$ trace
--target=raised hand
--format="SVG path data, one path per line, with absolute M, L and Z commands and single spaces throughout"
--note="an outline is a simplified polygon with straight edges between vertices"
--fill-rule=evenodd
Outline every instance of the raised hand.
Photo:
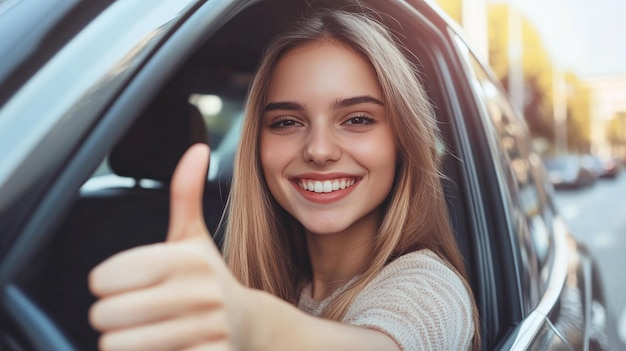
M 170 222 L 166 242 L 134 248 L 115 255 L 94 268 L 89 277 L 90 290 L 100 299 L 90 309 L 90 321 L 93 327 L 103 333 L 99 347 L 104 350 L 167 350 L 190 349 L 225 350 L 240 349 L 242 337 L 237 332 L 245 329 L 246 293 L 252 292 L 239 284 L 229 271 L 209 234 L 204 221 L 202 209 L 202 198 L 209 158 L 209 147 L 199 144 L 191 147 L 182 158 L 175 171 L 171 186 Z

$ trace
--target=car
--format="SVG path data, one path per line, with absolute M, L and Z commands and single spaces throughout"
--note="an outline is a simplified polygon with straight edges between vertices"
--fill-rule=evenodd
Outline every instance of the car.
M 601 178 L 604 173 L 604 168 L 603 161 L 598 156 L 590 154 L 581 155 L 582 163 L 583 167 L 589 170 L 593 176 L 597 179 Z
M 484 350 L 557 350 L 617 349 L 614 319 L 605 299 L 602 280 L 590 251 L 572 237 L 555 206 L 553 189 L 539 155 L 533 150 L 528 129 L 486 63 L 478 57 L 463 38 L 462 31 L 431 2 L 420 0 L 264 0 L 45 1 L 26 0 L 0 2 L 0 187 L 0 350 L 91 350 L 97 347 L 98 333 L 90 327 L 86 312 L 95 299 L 87 290 L 87 273 L 97 264 L 114 253 L 136 246 L 164 240 L 167 228 L 169 199 L 168 186 L 174 166 L 184 150 L 197 141 L 208 142 L 213 150 L 204 198 L 205 219 L 219 245 L 223 234 L 217 230 L 228 195 L 244 100 L 250 79 L 269 39 L 307 11 L 320 7 L 371 12 L 390 28 L 419 72 L 441 128 L 442 180 L 456 238 L 463 255 L 480 315 L 482 345 Z
M 619 158 L 612 156 L 608 157 L 601 158 L 603 167 L 603 171 L 601 177 L 614 179 L 617 178 L 620 173 L 622 166 Z
M 616 178 L 619 173 L 620 167 L 619 160 L 615 157 L 601 157 L 596 155 L 590 154 L 586 154 L 582 156 L 582 158 L 584 167 L 588 169 L 598 178 Z
M 555 157 L 550 159 L 545 162 L 545 166 L 548 172 L 551 183 L 557 189 L 579 189 L 594 184 L 599 177 L 601 171 L 596 162 L 589 158 L 574 154 L 568 154 Z

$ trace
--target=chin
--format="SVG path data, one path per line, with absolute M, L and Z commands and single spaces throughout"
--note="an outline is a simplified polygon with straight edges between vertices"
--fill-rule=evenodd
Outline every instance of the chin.
M 307 232 L 311 234 L 318 235 L 331 235 L 340 233 L 346 230 L 348 228 L 346 227 L 334 225 L 330 226 L 320 226 L 318 222 L 317 225 L 307 226 L 305 225 L 304 227 Z

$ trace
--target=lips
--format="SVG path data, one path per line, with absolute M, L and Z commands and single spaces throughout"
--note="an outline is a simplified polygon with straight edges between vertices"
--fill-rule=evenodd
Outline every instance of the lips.
M 349 188 L 354 185 L 357 179 L 353 178 L 338 178 L 336 179 L 321 180 L 307 179 L 300 179 L 297 183 L 301 189 L 309 192 L 320 193 L 330 193 L 335 191 L 342 190 Z

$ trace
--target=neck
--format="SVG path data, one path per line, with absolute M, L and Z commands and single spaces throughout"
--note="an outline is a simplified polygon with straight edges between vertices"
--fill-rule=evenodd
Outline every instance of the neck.
M 320 234 L 306 233 L 307 241 L 313 276 L 312 287 L 312 299 L 321 300 L 362 272 L 371 258 L 375 238 L 378 228 L 378 216 L 367 216 L 340 233 L 326 234 Z

